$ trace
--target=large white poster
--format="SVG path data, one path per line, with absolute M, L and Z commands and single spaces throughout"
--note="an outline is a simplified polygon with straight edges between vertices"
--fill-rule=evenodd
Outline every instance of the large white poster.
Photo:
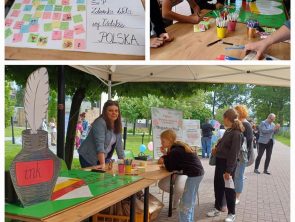
M 194 146 L 201 147 L 201 133 L 200 124 L 200 120 L 184 119 L 183 122 L 183 141 L 190 145 L 190 146 Z
M 30 48 L 49 49 L 90 52 L 105 53 L 136 55 L 144 55 L 145 29 L 144 9 L 141 0 L 15 0 L 5 20 L 5 46 Z
M 177 135 L 177 139 L 182 139 L 182 135 L 183 129 L 182 131 L 183 121 L 183 115 L 182 111 L 174 110 L 170 109 L 156 108 L 151 108 L 152 120 L 153 143 L 154 145 L 154 157 L 155 159 L 159 159 L 162 155 L 160 151 L 161 144 L 160 139 L 160 134 L 164 131 L 168 129 L 171 129 L 175 131 Z

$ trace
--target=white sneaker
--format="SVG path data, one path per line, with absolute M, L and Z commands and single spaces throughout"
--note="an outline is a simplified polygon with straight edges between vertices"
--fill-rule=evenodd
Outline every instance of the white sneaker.
M 237 206 L 240 202 L 240 200 L 238 199 L 236 199 L 235 203 Z
M 236 217 L 236 216 L 232 214 L 228 214 L 228 215 L 225 220 L 225 222 L 234 222 Z
M 220 215 L 220 211 L 215 208 L 213 210 L 208 212 L 207 215 L 209 217 L 215 217 Z

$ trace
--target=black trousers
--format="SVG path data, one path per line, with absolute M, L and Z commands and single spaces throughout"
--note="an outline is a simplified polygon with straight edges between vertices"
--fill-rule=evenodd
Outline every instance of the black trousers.
M 224 178 L 223 176 L 225 172 L 226 168 L 226 159 L 219 158 L 217 156 L 216 160 L 216 163 L 214 179 L 215 202 L 215 207 L 216 209 L 221 211 L 223 200 L 224 194 L 225 194 L 228 211 L 228 214 L 235 214 L 235 206 L 236 194 L 234 189 L 229 188 L 225 188 Z M 233 172 L 231 176 L 234 178 L 235 172 Z
M 267 171 L 268 169 L 271 158 L 273 147 L 273 139 L 272 139 L 266 144 L 259 143 L 258 148 L 258 155 L 255 162 L 255 169 L 258 169 L 260 164 L 261 159 L 264 153 L 265 150 L 266 152 L 266 157 L 264 167 L 264 171 Z

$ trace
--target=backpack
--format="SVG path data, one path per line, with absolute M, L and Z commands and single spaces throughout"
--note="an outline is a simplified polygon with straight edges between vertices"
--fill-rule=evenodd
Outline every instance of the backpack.
M 248 156 L 247 141 L 246 136 L 245 138 L 243 134 L 241 134 L 241 138 L 243 142 L 241 145 L 239 155 L 238 153 L 238 158 L 241 163 L 248 163 Z

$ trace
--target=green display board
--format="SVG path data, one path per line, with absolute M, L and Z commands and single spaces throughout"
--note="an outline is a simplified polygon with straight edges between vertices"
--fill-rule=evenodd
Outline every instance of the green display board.
M 251 2 L 237 0 L 236 3 L 231 5 L 230 12 L 239 11 L 239 17 L 238 22 L 245 23 L 249 19 L 255 19 L 259 21 L 260 26 L 264 26 L 268 27 L 277 28 L 281 27 L 287 19 L 285 12 L 285 8 L 282 0 L 258 0 Z M 217 10 L 211 11 L 204 16 L 215 17 L 220 12 Z
M 91 199 L 105 194 L 123 187 L 127 185 L 131 184 L 142 179 L 143 178 L 138 176 L 116 175 L 112 175 L 105 173 L 90 172 L 79 170 L 72 170 L 68 171 L 64 171 L 59 174 L 63 177 L 76 178 L 83 179 L 90 190 L 93 197 L 86 197 L 63 200 L 48 201 L 44 202 L 38 204 L 23 208 L 23 207 L 11 204 L 5 204 L 5 212 L 16 215 L 29 217 L 34 218 L 42 218 L 50 215 L 57 212 Z

